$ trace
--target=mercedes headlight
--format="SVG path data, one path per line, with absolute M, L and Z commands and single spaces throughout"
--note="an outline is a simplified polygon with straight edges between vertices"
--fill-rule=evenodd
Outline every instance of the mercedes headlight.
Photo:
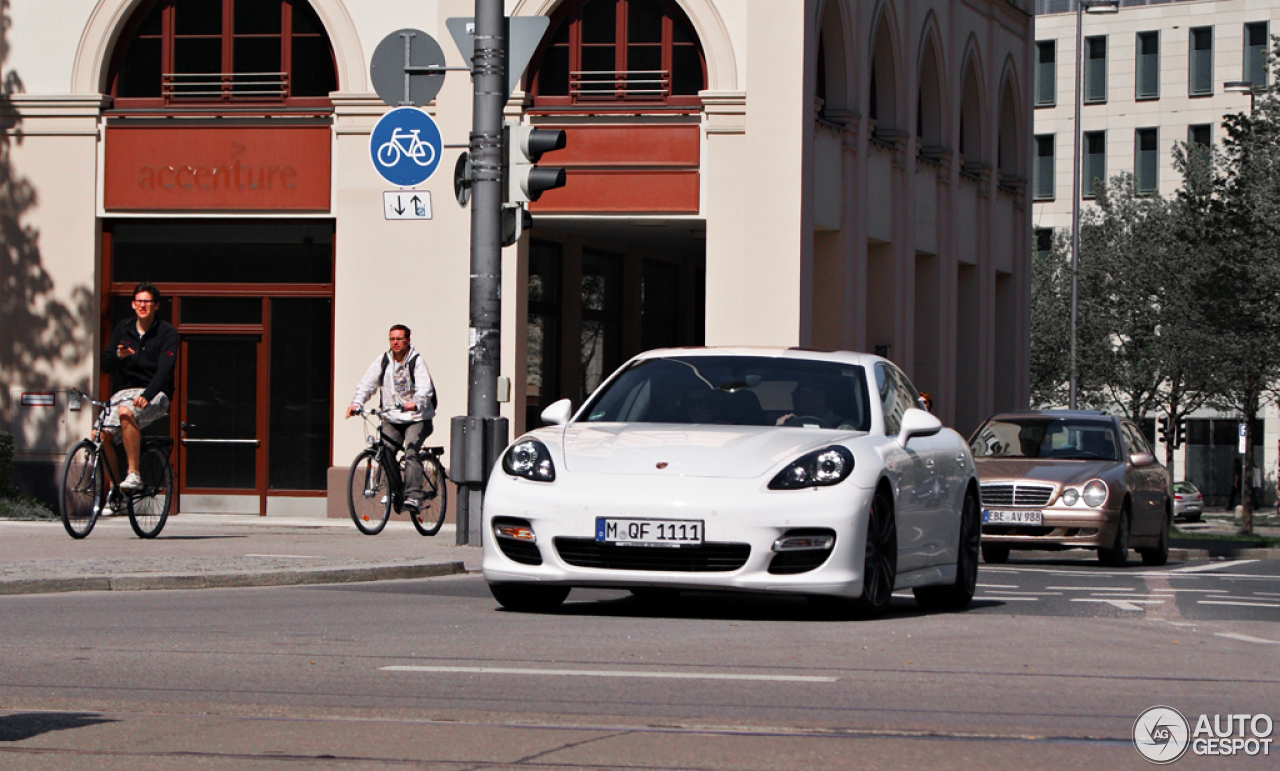
M 549 451 L 541 442 L 533 439 L 526 439 L 511 446 L 503 456 L 502 467 L 507 474 L 541 482 L 551 482 L 555 480 L 555 470 Z
M 776 475 L 767 487 L 772 490 L 786 490 L 835 485 L 848 477 L 854 467 L 854 458 L 848 450 L 840 446 L 832 446 L 806 454 L 793 462 Z
M 1106 485 L 1103 481 L 1095 479 L 1087 483 L 1084 487 L 1082 496 L 1086 505 L 1092 508 L 1097 508 L 1102 506 L 1106 502 L 1108 490 Z

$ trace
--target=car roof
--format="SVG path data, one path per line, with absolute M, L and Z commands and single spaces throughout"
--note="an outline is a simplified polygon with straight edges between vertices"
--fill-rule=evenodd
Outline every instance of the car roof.
M 1057 418 L 1090 419 L 1109 422 L 1116 418 L 1105 411 L 1055 409 L 1046 409 L 1044 410 L 1031 410 L 1004 412 L 993 415 L 988 420 L 1025 418 L 1030 417 Z
M 797 347 L 724 346 L 726 347 L 689 347 L 654 349 L 637 355 L 634 360 L 691 356 L 753 356 L 853 364 L 869 367 L 877 362 L 888 361 L 882 357 L 871 354 L 839 350 L 825 350 Z

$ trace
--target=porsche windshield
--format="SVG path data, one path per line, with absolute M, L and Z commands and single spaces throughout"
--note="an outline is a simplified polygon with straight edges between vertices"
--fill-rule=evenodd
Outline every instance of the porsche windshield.
M 865 374 L 860 365 L 779 357 L 723 356 L 682 356 L 638 361 L 593 396 L 584 413 L 586 422 L 622 422 L 764 426 L 784 426 L 868 431 L 871 423 Z
M 975 457 L 1083 460 L 1117 460 L 1117 440 L 1110 421 L 1036 417 L 995 419 L 987 422 L 971 441 L 971 452 Z

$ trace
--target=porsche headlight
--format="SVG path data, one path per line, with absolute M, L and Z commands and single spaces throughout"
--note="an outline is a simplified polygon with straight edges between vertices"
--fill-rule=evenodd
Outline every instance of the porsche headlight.
M 1067 506 L 1073 506 L 1079 501 L 1079 492 L 1074 488 L 1068 488 L 1061 494 L 1061 502 Z
M 1102 506 L 1105 502 L 1107 498 L 1107 486 L 1103 481 L 1095 479 L 1087 483 L 1084 487 L 1082 496 L 1086 505 L 1092 508 L 1097 508 Z
M 835 485 L 848 477 L 854 466 L 853 455 L 842 446 L 831 446 L 807 454 L 793 462 L 776 475 L 767 487 L 772 490 L 786 490 Z
M 550 482 L 555 480 L 555 469 L 549 452 L 541 442 L 531 439 L 526 439 L 510 447 L 503 456 L 502 467 L 507 474 L 541 482 Z

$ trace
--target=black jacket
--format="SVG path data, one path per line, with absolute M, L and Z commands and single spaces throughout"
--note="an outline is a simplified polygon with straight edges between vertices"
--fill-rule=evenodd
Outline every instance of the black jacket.
M 141 387 L 145 389 L 142 395 L 150 402 L 161 391 L 172 400 L 174 387 L 174 374 L 180 336 L 168 322 L 157 319 L 145 335 L 139 337 L 135 317 L 130 317 L 116 325 L 102 359 L 102 370 L 109 374 L 118 371 L 122 388 Z M 121 343 L 127 343 L 136 353 L 123 359 L 117 356 L 117 346 Z

